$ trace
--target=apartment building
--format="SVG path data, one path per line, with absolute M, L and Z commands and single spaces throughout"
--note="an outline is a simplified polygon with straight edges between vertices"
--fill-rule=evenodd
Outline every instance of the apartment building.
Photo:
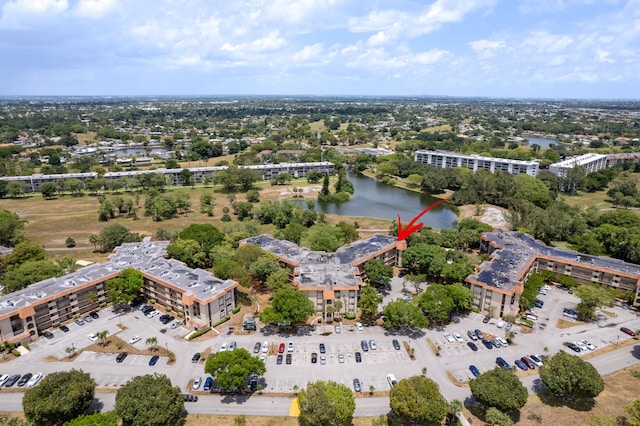
M 546 270 L 552 271 L 559 275 L 569 276 L 581 283 L 594 283 L 626 291 L 632 291 L 635 295 L 635 306 L 640 305 L 640 266 L 609 257 L 585 255 L 571 250 L 549 247 L 529 235 L 518 232 L 499 232 L 483 233 L 480 251 L 491 255 L 490 260 L 482 263 L 475 273 L 466 278 L 465 285 L 473 291 L 475 296 L 474 305 L 482 312 L 498 317 L 505 315 L 517 315 L 524 283 L 532 272 Z
M 606 155 L 591 153 L 578 156 L 571 157 L 559 162 L 551 164 L 549 167 L 549 171 L 560 177 L 567 177 L 568 170 L 572 169 L 573 167 L 580 166 L 585 167 L 587 174 L 590 173 L 596 172 L 605 168 L 610 167 L 607 160 L 608 156 Z
M 0 339 L 11 342 L 28 341 L 50 328 L 91 312 L 106 304 L 109 300 L 106 282 L 127 268 L 135 268 L 142 273 L 144 281 L 142 293 L 147 299 L 153 299 L 159 305 L 183 317 L 188 328 L 195 329 L 213 325 L 231 314 L 237 303 L 237 282 L 230 280 L 222 280 L 201 269 L 191 269 L 175 259 L 165 259 L 168 242 L 151 242 L 147 240 L 141 243 L 127 243 L 117 247 L 111 255 L 108 262 L 87 266 L 64 276 L 45 280 L 31 285 L 24 289 L 0 297 Z
M 429 164 L 435 167 L 442 168 L 450 168 L 463 167 L 471 169 L 475 172 L 479 170 L 486 170 L 492 173 L 500 171 L 515 175 L 520 174 L 527 174 L 531 176 L 537 176 L 539 169 L 539 165 L 537 161 L 526 161 L 487 157 L 473 154 L 471 155 L 439 150 L 435 151 L 427 150 L 419 150 L 414 153 L 414 161 Z
M 282 266 L 289 270 L 291 280 L 298 289 L 304 292 L 315 305 L 317 314 L 327 320 L 333 320 L 335 302 L 339 300 L 343 303 L 339 313 L 356 315 L 360 288 L 364 283 L 364 266 L 368 260 L 378 259 L 391 266 L 398 264 L 401 251 L 406 249 L 405 241 L 397 241 L 396 237 L 377 234 L 367 239 L 356 241 L 339 249 L 334 253 L 310 250 L 285 240 L 276 239 L 265 234 L 240 241 L 240 245 L 256 244 L 264 250 L 277 256 Z

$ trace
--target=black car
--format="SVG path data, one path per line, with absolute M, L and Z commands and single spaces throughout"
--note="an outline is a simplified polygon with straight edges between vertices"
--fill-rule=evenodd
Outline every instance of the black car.
M 253 392 L 257 391 L 258 387 L 258 376 L 254 374 L 250 376 L 249 383 L 249 390 Z
M 490 341 L 486 340 L 482 340 L 482 342 L 487 349 L 492 349 L 493 347 L 492 343 Z
M 50 331 L 46 331 L 41 334 L 46 338 L 49 339 L 55 338 L 54 337 L 53 333 L 49 332 Z
M 277 357 L 277 365 L 281 365 L 283 361 L 283 356 L 282 354 L 278 354 Z
M 198 401 L 198 397 L 197 395 L 185 394 L 184 395 L 184 401 L 187 402 L 196 402 Z
M 99 319 L 99 314 L 96 312 L 91 312 L 89 315 L 94 319 Z
M 355 352 L 355 358 L 356 362 L 360 363 L 362 361 L 362 357 L 360 352 Z
M 485 316 L 483 319 L 483 323 L 489 323 L 489 322 L 491 318 L 489 316 Z
M 581 348 L 577 345 L 572 342 L 567 342 L 566 345 L 568 347 L 574 351 L 577 352 L 581 352 Z
M 287 353 L 286 356 L 286 364 L 292 364 L 292 355 L 291 353 Z
M 362 391 L 361 384 L 359 380 L 360 379 L 355 378 L 353 381 L 354 390 L 357 392 L 361 392 Z
M 321 354 L 325 354 L 326 352 L 326 348 L 324 344 L 322 343 L 320 343 L 319 346 L 319 350 Z
M 366 352 L 367 351 L 369 350 L 368 344 L 366 340 L 362 340 L 361 343 L 362 350 Z
M 156 309 L 152 306 L 148 306 L 146 307 L 142 310 L 143 315 L 144 314 L 145 315 L 154 310 Z
M 27 382 L 31 379 L 32 375 L 31 373 L 26 373 L 28 374 L 25 374 L 18 380 L 17 385 L 21 387 L 27 384 Z
M 311 362 L 315 364 L 316 362 L 317 364 L 317 353 L 313 352 L 311 355 Z
M 497 364 L 501 367 L 507 369 L 511 369 L 511 368 L 508 362 L 507 362 L 501 357 L 497 357 L 496 360 L 496 364 Z
M 127 356 L 128 356 L 128 352 L 122 352 L 118 354 L 116 358 L 116 362 L 121 363 L 122 363 Z
M 395 350 L 400 350 L 401 348 L 399 341 L 397 339 L 393 339 L 392 342 L 393 346 Z
M 484 336 L 482 332 L 478 329 L 477 328 L 474 332 L 478 340 L 483 340 L 484 338 Z
M 69 329 L 66 325 L 62 325 L 59 327 L 61 331 L 65 332 L 65 333 L 69 331 Z
M 253 353 L 259 353 L 261 349 L 261 344 L 260 342 L 256 342 L 256 344 L 255 344 L 253 349 Z
M 20 378 L 21 377 L 18 373 L 18 375 L 13 375 L 8 378 L 4 385 L 6 387 L 10 387 L 14 385 Z
M 471 350 L 475 352 L 476 350 L 477 352 L 478 348 L 476 344 L 472 342 L 467 342 L 467 344 Z
M 149 366 L 155 366 L 158 360 L 159 360 L 159 356 L 157 355 L 153 355 L 149 362 Z
M 199 360 L 201 356 L 201 353 L 199 352 L 194 354 L 191 361 L 193 362 L 191 363 L 197 363 Z

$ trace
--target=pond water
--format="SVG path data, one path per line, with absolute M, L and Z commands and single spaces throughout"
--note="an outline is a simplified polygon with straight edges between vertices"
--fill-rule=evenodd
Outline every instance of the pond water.
M 542 148 L 548 148 L 550 144 L 559 145 L 557 141 L 552 139 L 540 138 L 530 137 L 526 137 L 526 138 L 529 142 L 529 146 L 536 144 L 540 146 Z
M 350 200 L 340 203 L 321 203 L 316 201 L 316 211 L 328 214 L 356 217 L 367 217 L 394 220 L 400 215 L 403 224 L 407 224 L 424 209 L 438 200 L 437 198 L 385 184 L 374 179 L 355 173 L 348 173 L 348 178 L 353 183 L 355 192 Z M 458 219 L 456 207 L 447 203 L 443 203 L 422 216 L 419 221 L 435 229 L 440 229 L 450 227 L 455 227 Z

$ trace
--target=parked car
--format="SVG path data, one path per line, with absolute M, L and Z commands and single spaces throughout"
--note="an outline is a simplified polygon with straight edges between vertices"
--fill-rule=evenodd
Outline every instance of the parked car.
M 483 319 L 483 323 L 489 323 L 489 322 L 491 318 L 492 317 L 486 316 Z
M 219 352 L 223 352 L 227 350 L 228 344 L 227 342 L 223 342 L 220 347 Z
M 580 341 L 574 341 L 572 342 L 582 350 L 580 351 L 586 352 L 588 349 L 586 345 L 585 345 Z
M 478 348 L 476 344 L 472 342 L 467 342 L 467 344 L 471 350 L 475 352 L 476 350 L 477 352 Z
M 228 351 L 232 351 L 236 348 L 237 344 L 235 341 L 232 341 L 229 345 Z
M 267 353 L 269 349 L 269 343 L 268 341 L 264 341 L 262 344 L 261 352 L 263 353 Z
M 79 318 L 74 321 L 77 325 L 81 326 L 84 325 L 84 320 L 81 318 Z
M 254 374 L 250 376 L 249 381 L 249 386 L 248 384 L 249 389 L 251 392 L 255 392 L 258 388 L 258 376 Z
M 390 386 L 391 387 L 392 387 L 397 384 L 397 380 L 394 374 L 388 374 L 387 377 L 388 382 Z
M 83 317 L 83 319 L 85 323 L 89 323 L 92 322 L 93 318 L 92 320 L 91 316 L 87 315 Z
M 401 348 L 399 341 L 397 339 L 393 339 L 392 342 L 392 344 L 395 350 L 400 350 Z
M 506 369 L 510 369 L 511 368 L 508 362 L 507 362 L 501 357 L 497 357 L 496 360 L 496 364 L 501 367 Z
M 278 352 L 280 353 L 284 353 L 285 349 L 285 345 L 284 343 L 280 343 L 279 345 Z
M 99 340 L 97 336 L 95 336 L 97 335 L 92 333 L 87 336 L 90 341 L 95 342 Z
M 569 347 L 571 349 L 576 352 L 581 352 L 581 348 L 572 342 L 565 342 L 565 346 Z
M 317 353 L 313 352 L 311 355 L 311 363 L 317 363 Z
M 88 315 L 94 319 L 99 319 L 99 314 L 96 312 L 92 312 Z
M 175 321 L 171 324 L 170 328 L 173 329 L 175 329 L 181 326 L 184 323 L 181 321 Z
M 160 314 L 160 312 L 154 309 L 155 310 L 153 310 L 146 314 L 146 317 L 151 318 L 155 318 L 156 316 Z
M 357 363 L 360 363 L 362 360 L 361 352 L 355 352 L 355 359 Z
M 450 343 L 454 343 L 455 341 L 455 339 L 452 334 L 448 333 L 445 333 L 444 336 L 446 340 Z
M 375 341 L 376 340 L 371 339 L 369 342 L 369 345 L 371 350 L 375 350 L 377 349 L 377 345 Z
M 321 354 L 325 354 L 326 352 L 326 348 L 324 343 L 320 343 L 319 346 L 319 351 Z
M 632 330 L 626 327 L 621 327 L 620 330 L 621 331 L 624 333 L 629 335 L 630 336 L 635 337 L 636 335 L 636 333 Z
M 335 325 L 334 327 L 335 333 L 339 334 L 340 332 L 341 334 L 341 326 L 339 325 Z
M 358 378 L 355 378 L 353 381 L 354 391 L 357 392 L 361 392 L 362 390 L 361 384 Z
M 464 342 L 464 340 L 461 335 L 462 334 L 456 333 L 454 333 L 454 337 L 457 342 L 462 343 Z
M 46 331 L 41 334 L 45 337 L 45 338 L 50 339 L 54 338 L 54 334 L 49 331 Z
M 149 366 L 155 366 L 157 363 L 159 359 L 159 357 L 158 355 L 153 355 L 149 361 Z
M 287 353 L 286 356 L 286 364 L 292 364 L 292 355 L 291 353 Z
M 134 336 L 129 340 L 129 344 L 133 345 L 141 340 L 141 337 L 139 336 Z
M 42 378 L 43 377 L 43 373 L 41 372 L 39 372 L 37 373 L 31 377 L 27 383 L 27 387 L 32 387 L 36 385 Z
M 283 361 L 283 356 L 282 354 L 278 354 L 277 357 L 276 362 L 277 360 L 277 365 L 281 365 Z
M 361 347 L 363 351 L 367 352 L 369 349 L 368 344 L 366 340 L 362 340 L 361 343 Z
M 501 342 L 496 339 L 494 339 L 490 341 L 493 346 L 497 348 L 503 347 L 502 346 Z
M 482 332 L 478 329 L 476 329 L 475 332 L 476 336 L 478 340 L 483 340 L 484 338 L 484 336 Z
M 476 332 L 472 330 L 468 330 L 467 333 L 468 337 L 472 340 L 474 340 L 474 341 L 478 339 L 475 333 Z
M 478 368 L 474 365 L 470 365 L 469 368 L 469 369 L 475 378 L 476 377 L 480 375 L 480 372 Z
M 198 378 L 195 378 L 192 385 L 192 389 L 194 390 L 198 390 L 200 387 L 202 383 L 202 378 L 200 377 L 196 377 Z
M 542 308 L 544 304 L 543 300 L 537 299 L 534 304 L 535 307 L 538 308 Z
M 64 325 L 62 325 L 58 328 L 62 331 L 65 332 L 65 333 L 69 331 L 69 330 L 68 326 Z
M 355 325 L 356 329 L 359 331 L 363 331 L 363 325 L 359 322 L 358 321 Z
M 338 359 L 339 363 L 344 363 L 345 361 L 345 357 L 344 353 L 339 353 L 338 355 Z
M 253 348 L 253 353 L 259 353 L 261 348 L 261 344 L 260 342 L 256 342 Z
M 521 360 L 520 359 L 516 359 L 515 361 L 515 365 L 521 369 L 521 370 L 526 371 L 529 369 L 527 365 Z
M 492 343 L 490 341 L 486 340 L 482 340 L 483 345 L 488 349 L 492 349 L 493 347 Z
M 7 378 L 4 384 L 4 387 L 11 387 L 19 380 L 21 376 L 18 374 L 14 375 L 12 375 Z
M 566 308 L 563 311 L 563 316 L 576 320 L 578 319 L 578 315 L 576 311 L 572 309 Z
M 536 368 L 536 364 L 529 358 L 525 356 L 523 356 L 522 358 L 521 356 L 521 361 L 525 363 L 528 368 L 532 370 Z
M 186 402 L 197 402 L 198 400 L 198 396 L 196 395 L 187 394 L 183 394 L 184 400 Z
M 596 346 L 591 343 L 587 340 L 581 340 L 581 342 L 585 347 L 586 345 L 587 349 L 592 351 L 596 349 Z
M 31 378 L 32 377 L 32 373 L 26 373 L 18 380 L 17 385 L 21 387 L 26 385 Z
M 291 341 L 289 341 L 287 347 L 287 352 L 293 352 L 294 350 L 294 343 Z
M 0 376 L 0 386 L 4 386 L 4 385 L 9 378 L 10 376 L 7 374 L 5 374 Z
M 496 327 L 501 328 L 503 328 L 505 325 L 506 324 L 505 321 L 501 320 L 500 320 L 496 323 Z
M 207 377 L 204 382 L 203 386 L 203 390 L 205 391 L 209 391 L 211 388 L 213 384 L 213 380 L 212 377 Z
M 508 345 L 508 344 L 507 340 L 501 337 L 499 337 L 495 339 L 498 341 L 499 341 L 502 347 L 507 347 Z
M 127 356 L 128 356 L 128 352 L 122 352 L 117 355 L 116 360 L 117 363 L 122 363 Z
M 537 355 L 529 355 L 529 357 L 534 364 L 539 367 L 543 366 L 543 362 L 541 356 Z
M 201 354 L 202 353 L 198 352 L 194 354 L 191 361 L 193 362 L 191 363 L 196 363 L 200 360 L 201 356 Z
M 322 354 L 320 356 L 320 364 L 324 365 L 325 363 L 326 365 L 326 355 Z

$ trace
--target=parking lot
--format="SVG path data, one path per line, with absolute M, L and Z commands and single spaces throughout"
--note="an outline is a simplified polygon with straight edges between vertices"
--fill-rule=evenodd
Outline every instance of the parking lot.
M 469 388 L 454 386 L 452 379 L 465 382 L 473 378 L 468 366 L 473 364 L 482 372 L 492 369 L 499 355 L 511 364 L 522 356 L 534 354 L 551 354 L 566 349 L 562 342 L 587 339 L 598 347 L 619 344 L 630 337 L 618 331 L 622 325 L 635 329 L 640 328 L 640 321 L 634 312 L 619 307 L 609 308 L 598 322 L 561 329 L 555 328 L 564 308 L 576 306 L 577 298 L 565 291 L 554 288 L 541 298 L 545 302 L 543 308 L 536 308 L 538 320 L 529 333 L 515 326 L 510 330 L 515 334 L 514 343 L 506 347 L 488 349 L 477 340 L 478 351 L 469 349 L 467 331 L 478 329 L 492 337 L 506 337 L 507 328 L 498 328 L 496 319 L 483 323 L 483 315 L 472 313 L 445 326 L 423 330 L 412 336 L 391 333 L 378 326 L 364 327 L 361 332 L 351 325 L 342 325 L 340 333 L 336 333 L 333 325 L 319 325 L 294 335 L 258 331 L 252 334 L 238 335 L 224 326 L 207 334 L 209 338 L 199 341 L 188 341 L 183 337 L 189 333 L 184 327 L 172 329 L 155 318 L 147 318 L 137 310 L 117 316 L 108 308 L 100 312 L 100 318 L 82 326 L 71 322 L 68 333 L 53 329 L 53 339 L 42 338 L 30 344 L 31 352 L 8 363 L 0 364 L 0 373 L 19 374 L 41 371 L 46 374 L 56 371 L 78 368 L 91 373 L 99 388 L 112 388 L 120 386 L 136 375 L 156 372 L 167 374 L 174 384 L 187 391 L 194 377 L 204 377 L 204 359 L 196 363 L 190 362 L 194 353 L 209 350 L 215 354 L 225 342 L 229 346 L 232 341 L 252 353 L 256 343 L 269 342 L 270 350 L 266 360 L 267 373 L 259 380 L 266 393 L 286 393 L 305 387 L 308 382 L 319 380 L 333 380 L 352 387 L 354 377 L 360 380 L 363 392 L 389 390 L 386 374 L 394 374 L 398 379 L 421 374 L 426 367 L 428 376 L 440 384 L 441 390 L 447 398 L 465 399 Z M 177 362 L 167 366 L 167 357 L 161 357 L 156 366 L 148 366 L 149 356 L 131 354 L 121 363 L 116 362 L 115 355 L 84 351 L 72 361 L 51 362 L 52 357 L 62 360 L 67 356 L 66 348 L 73 346 L 79 351 L 94 343 L 86 336 L 104 330 L 126 342 L 135 335 L 142 339 L 133 345 L 137 350 L 146 348 L 146 338 L 155 337 L 158 345 L 175 353 Z M 293 341 L 292 363 L 276 364 L 278 346 Z M 311 363 L 311 353 L 319 353 L 320 342 L 326 346 L 326 362 Z M 404 347 L 397 351 L 392 344 L 393 338 L 414 348 L 414 361 Z M 376 340 L 377 350 L 362 351 L 360 341 Z M 451 343 L 445 337 L 445 333 L 460 333 L 464 341 Z M 440 348 L 440 356 L 436 355 L 429 345 L 427 338 Z M 355 352 L 361 352 L 363 362 L 355 362 Z M 339 354 L 344 354 L 344 362 L 339 361 Z

